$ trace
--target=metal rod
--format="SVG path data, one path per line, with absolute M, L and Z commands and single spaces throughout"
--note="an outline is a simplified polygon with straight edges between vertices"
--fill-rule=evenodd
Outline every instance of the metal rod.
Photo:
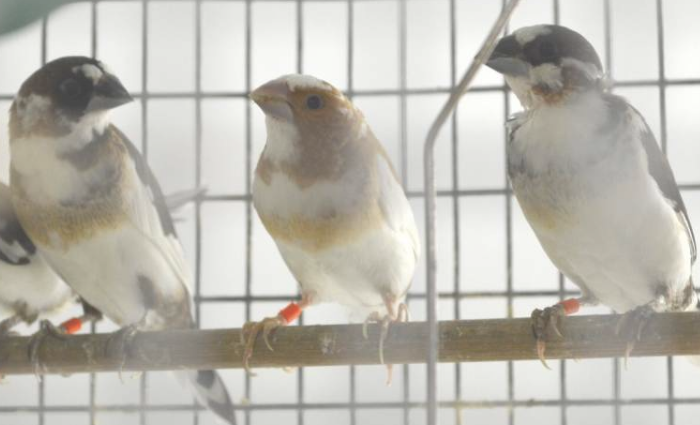
M 481 49 L 442 109 L 430 129 L 424 147 L 424 188 L 426 192 L 425 212 L 426 224 L 427 280 L 427 316 L 429 327 L 427 381 L 427 424 L 432 425 L 438 425 L 438 412 L 437 401 L 438 397 L 437 368 L 438 353 L 440 340 L 437 330 L 437 291 L 436 287 L 437 275 L 436 232 L 436 195 L 434 161 L 434 148 L 440 130 L 473 80 L 480 66 L 487 60 L 494 48 L 496 41 L 506 24 L 510 16 L 520 0 L 511 0 L 504 8 L 493 26 Z

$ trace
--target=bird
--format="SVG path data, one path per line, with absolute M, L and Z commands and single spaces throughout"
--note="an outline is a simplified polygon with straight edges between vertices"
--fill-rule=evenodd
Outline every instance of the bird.
M 360 312 L 369 312 L 368 321 L 381 322 L 379 361 L 384 364 L 383 346 L 390 322 L 407 320 L 406 297 L 420 253 L 420 242 L 412 210 L 387 153 L 368 125 L 361 111 L 340 91 L 329 83 L 309 75 L 289 74 L 270 81 L 254 90 L 250 97 L 265 114 L 267 141 L 256 167 L 252 188 L 253 204 L 262 223 L 275 242 L 284 261 L 299 285 L 301 302 L 291 304 L 274 317 L 247 324 L 245 330 L 250 335 L 244 359 L 246 367 L 257 335 L 261 330 L 268 348 L 272 349 L 268 339 L 270 332 L 295 320 L 306 307 L 323 302 L 335 302 Z
M 113 346 L 123 355 L 136 331 L 194 328 L 190 291 L 191 278 L 173 222 L 160 187 L 149 167 L 134 145 L 110 120 L 110 111 L 133 100 L 118 78 L 101 61 L 81 56 L 67 56 L 48 62 L 24 81 L 10 108 L 10 186 L 12 202 L 19 222 L 44 259 L 76 293 L 121 328 L 113 337 Z M 214 371 L 179 371 L 175 374 L 189 386 L 197 399 L 227 423 L 236 424 L 234 407 L 221 377 Z
M 0 321 L 0 336 L 10 335 L 13 328 L 20 323 L 32 324 L 39 316 L 53 313 L 75 302 L 76 295 L 41 257 L 36 248 L 22 228 L 12 207 L 10 189 L 7 185 L 0 183 L 0 305 L 11 312 L 10 316 Z
M 640 337 L 650 317 L 657 312 L 697 310 L 698 302 L 692 279 L 692 269 L 697 253 L 695 238 L 687 211 L 670 165 L 642 114 L 623 98 L 609 92 L 610 85 L 596 50 L 584 36 L 566 27 L 555 25 L 537 25 L 519 29 L 499 40 L 486 65 L 501 74 L 524 108 L 508 120 L 508 173 L 514 194 L 529 224 L 547 255 L 557 268 L 581 290 L 581 296 L 532 313 L 532 324 L 539 359 L 546 365 L 544 354 L 547 340 L 553 333 L 562 336 L 557 324 L 562 317 L 574 313 L 582 306 L 602 304 L 621 314 L 616 331 L 626 343 L 626 359 Z
M 39 254 L 36 247 L 19 223 L 12 204 L 10 188 L 0 181 L 0 307 L 10 311 L 11 315 L 0 321 L 0 337 L 12 334 L 12 329 L 20 323 L 31 325 L 38 319 L 54 316 L 70 305 L 80 302 L 84 315 L 66 320 L 57 328 L 63 333 L 72 334 L 79 332 L 85 324 L 99 320 L 102 316 L 99 311 L 78 297 L 75 293 Z M 202 187 L 190 190 L 178 191 L 166 197 L 166 203 L 171 211 L 175 211 L 202 195 L 206 189 Z

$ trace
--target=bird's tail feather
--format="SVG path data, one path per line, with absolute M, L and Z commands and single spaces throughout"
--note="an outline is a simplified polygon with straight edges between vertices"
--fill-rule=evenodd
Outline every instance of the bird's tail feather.
M 167 195 L 165 199 L 166 204 L 171 213 L 176 211 L 191 202 L 193 202 L 199 198 L 203 197 L 206 193 L 208 189 L 204 186 L 200 186 L 195 188 L 178 191 Z
M 231 400 L 227 390 L 220 376 L 216 371 L 210 370 L 202 371 L 184 371 L 175 373 L 178 378 L 183 384 L 191 389 L 197 401 L 213 412 L 226 423 L 232 425 L 236 425 L 236 420 L 233 402 Z

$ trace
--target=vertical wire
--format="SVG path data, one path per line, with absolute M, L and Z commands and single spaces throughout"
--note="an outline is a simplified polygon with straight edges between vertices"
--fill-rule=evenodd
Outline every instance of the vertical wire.
M 45 379 L 41 376 L 38 383 L 38 406 L 39 410 L 38 425 L 45 425 L 45 395 L 46 397 Z M 41 25 L 41 66 L 45 65 L 47 61 L 47 38 L 48 14 L 42 18 Z
M 406 0 L 401 0 L 398 4 L 399 60 L 399 82 L 400 86 L 399 105 L 399 120 L 400 176 L 402 185 L 404 190 L 408 190 L 408 149 L 407 124 L 407 99 L 406 95 L 407 83 L 407 5 Z M 410 369 L 409 365 L 402 365 L 403 375 L 402 387 L 403 409 L 403 425 L 409 425 L 410 421 Z
M 92 0 L 90 5 L 91 19 L 91 58 L 97 58 L 98 49 L 97 35 L 98 25 L 97 0 Z M 92 424 L 96 423 L 96 373 L 89 373 L 89 423 Z M 93 334 L 96 332 L 96 325 L 95 321 L 90 321 L 90 333 Z
M 656 0 L 656 13 L 658 60 L 659 84 L 660 135 L 662 152 L 666 155 L 668 151 L 667 123 L 666 92 L 665 54 L 664 30 L 663 17 L 663 7 L 662 0 Z M 675 425 L 675 406 L 673 402 L 675 400 L 674 383 L 674 373 L 673 356 L 668 356 L 666 360 L 667 370 L 667 388 L 669 401 L 668 406 L 668 415 L 669 425 Z
M 303 7 L 302 0 L 295 0 L 296 6 L 296 13 L 297 29 L 296 36 L 297 40 L 296 71 L 299 74 L 303 74 Z M 299 425 L 304 425 L 304 412 L 302 408 L 304 401 L 304 367 L 299 367 L 297 373 L 297 421 Z M 303 326 L 304 322 L 304 317 L 301 315 L 298 322 L 299 326 Z
M 610 0 L 603 0 L 604 10 L 604 25 L 605 47 L 605 67 L 611 82 L 614 83 L 612 49 L 612 33 L 611 10 L 611 5 Z M 619 362 L 617 358 L 612 358 L 613 368 L 613 387 L 614 423 L 616 425 L 620 425 L 621 421 L 621 389 L 620 376 L 621 372 Z
M 453 192 L 452 196 L 453 230 L 453 269 L 454 277 L 453 286 L 454 318 L 457 320 L 461 319 L 461 303 L 459 299 L 461 275 L 461 265 L 460 260 L 461 248 L 460 198 L 457 192 L 459 188 L 459 151 L 458 118 L 459 104 L 454 109 L 451 122 L 452 138 L 451 142 L 452 148 L 452 186 Z M 456 24 L 456 5 L 455 0 L 449 0 L 450 54 L 450 90 L 454 90 L 457 83 L 457 69 L 456 51 L 457 47 Z M 455 381 L 455 400 L 457 406 L 462 402 L 462 381 L 461 364 L 454 364 Z M 461 409 L 455 408 L 456 423 L 461 423 Z
M 656 0 L 657 30 L 658 63 L 659 81 L 659 95 L 661 143 L 661 147 L 664 154 L 667 154 L 667 128 L 666 105 L 666 90 L 667 84 L 665 70 L 665 55 L 664 36 L 663 13 L 663 9 L 662 0 Z
M 425 142 L 423 156 L 424 170 L 424 188 L 426 244 L 426 315 L 428 330 L 428 340 L 426 370 L 427 378 L 426 386 L 427 398 L 426 425 L 438 425 L 439 421 L 438 398 L 438 371 L 439 343 L 440 339 L 438 317 L 437 270 L 437 260 L 436 223 L 437 203 L 435 177 L 434 146 L 436 137 L 430 142 Z
M 142 60 L 142 67 L 141 71 L 142 83 L 141 111 L 142 131 L 142 149 L 144 160 L 148 161 L 148 63 L 148 0 L 142 0 Z M 147 403 L 147 383 L 148 375 L 145 371 L 141 376 L 139 393 L 139 421 L 140 425 L 145 425 L 147 421 L 146 411 L 145 407 Z
M 202 31 L 201 18 L 202 0 L 195 0 L 195 116 L 195 188 L 201 187 L 202 181 L 202 134 L 203 130 L 202 117 L 201 79 L 202 69 L 201 58 L 202 60 Z M 198 196 L 195 200 L 195 278 L 194 286 L 195 314 L 194 320 L 198 329 L 201 325 L 201 265 L 202 251 L 201 247 L 202 239 L 202 234 L 201 211 L 202 201 Z M 193 424 L 198 425 L 200 417 L 198 407 L 199 403 L 193 399 Z
M 354 13 L 353 0 L 347 0 L 347 17 L 348 44 L 347 48 L 348 52 L 347 63 L 347 76 L 348 80 L 347 84 L 348 90 L 348 97 L 352 100 L 353 96 L 354 84 L 353 72 L 354 64 L 354 57 L 353 53 L 354 45 Z M 355 366 L 350 366 L 349 368 L 350 378 L 349 399 L 350 409 L 350 425 L 357 425 L 357 411 L 356 386 L 357 375 Z
M 48 16 L 43 16 L 41 23 L 41 54 L 40 58 L 42 67 L 47 61 L 47 34 Z
M 509 177 L 507 172 L 508 166 L 508 147 L 509 137 L 506 131 L 504 139 L 505 182 L 506 196 L 505 194 L 506 256 L 506 285 L 507 305 L 506 312 L 509 319 L 513 319 L 513 258 L 514 252 L 513 248 L 512 201 L 512 196 Z M 515 420 L 514 413 L 514 365 L 513 361 L 507 361 L 507 393 L 509 405 L 508 414 L 508 421 L 509 425 L 514 425 Z M 504 123 L 508 120 L 511 107 L 508 87 L 502 81 L 502 85 L 504 104 Z M 506 24 L 504 33 L 508 34 L 510 25 Z M 502 0 L 501 4 L 502 10 L 506 5 L 506 0 Z
M 251 109 L 250 102 L 245 102 L 245 189 L 246 193 L 245 210 L 246 229 L 245 242 L 246 246 L 245 281 L 245 318 L 246 322 L 251 321 L 251 307 L 252 269 L 252 242 L 253 238 L 252 219 L 251 184 L 252 168 L 252 134 Z M 252 11 L 251 0 L 245 0 L 245 90 L 248 95 L 251 90 L 251 58 L 252 54 L 251 50 L 252 40 Z M 247 399 L 250 399 L 251 389 L 251 382 L 249 374 L 245 373 L 245 394 Z M 251 416 L 250 409 L 245 409 L 244 414 L 245 425 L 250 424 Z
M 560 421 L 561 425 L 567 425 L 568 422 L 567 417 L 567 402 L 566 379 L 566 360 L 562 359 L 559 363 L 560 374 L 559 378 L 560 392 Z M 560 301 L 565 298 L 565 278 L 562 272 L 558 270 L 558 296 Z M 554 23 L 559 26 L 561 19 L 560 0 L 554 0 L 552 1 Z
M 400 0 L 398 4 L 399 53 L 399 79 L 400 89 L 399 106 L 400 132 L 399 136 L 400 144 L 400 159 L 401 182 L 404 190 L 408 190 L 408 148 L 407 125 L 407 30 L 407 0 Z

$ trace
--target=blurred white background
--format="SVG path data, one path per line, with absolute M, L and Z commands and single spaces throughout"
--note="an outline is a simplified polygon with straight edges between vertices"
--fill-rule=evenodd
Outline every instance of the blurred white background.
M 114 122 L 145 151 L 166 192 L 193 187 L 197 181 L 197 115 L 201 115 L 201 181 L 208 186 L 210 198 L 201 205 L 201 229 L 194 207 L 182 213 L 178 228 L 193 268 L 200 253 L 198 317 L 203 328 L 242 326 L 246 318 L 258 319 L 276 313 L 296 292 L 296 285 L 254 213 L 250 230 L 247 225 L 246 161 L 256 162 L 265 140 L 263 114 L 244 97 L 248 90 L 280 75 L 301 70 L 349 90 L 386 147 L 407 186 L 418 223 L 423 228 L 422 154 L 424 138 L 452 83 L 466 68 L 500 9 L 501 0 L 355 0 L 350 7 L 347 1 L 252 1 L 248 9 L 245 1 L 201 1 L 201 67 L 197 70 L 197 1 L 117 1 L 107 0 L 96 3 L 96 55 L 113 69 L 138 100 L 114 112 Z M 476 81 L 479 91 L 465 96 L 454 119 L 441 132 L 437 150 L 437 187 L 444 192 L 438 202 L 440 319 L 528 316 L 533 308 L 555 303 L 561 290 L 576 290 L 569 282 L 560 288 L 559 275 L 543 253 L 514 200 L 507 201 L 503 119 L 520 108 L 515 98 L 504 93 L 500 76 L 484 68 Z M 681 359 L 632 359 L 627 369 L 611 360 L 551 361 L 551 371 L 534 362 L 440 365 L 441 424 L 590 424 L 667 425 L 698 423 L 700 403 L 700 371 Z M 300 371 L 262 370 L 247 385 L 242 371 L 222 371 L 235 401 L 249 403 L 250 415 L 239 414 L 240 423 L 259 424 L 424 424 L 425 378 L 424 366 L 396 367 L 393 387 L 385 388 L 383 367 L 333 367 Z M 121 383 L 116 374 L 84 375 L 46 378 L 43 390 L 33 377 L 9 377 L 0 386 L 0 425 L 89 424 L 93 413 L 96 424 L 215 424 L 209 412 L 193 413 L 191 397 L 165 373 L 150 373 L 145 384 L 136 376 Z M 657 4 L 656 0 L 522 0 L 510 28 L 557 21 L 586 35 L 604 60 L 611 58 L 611 75 L 625 86 L 614 89 L 641 110 L 659 138 L 661 133 Z M 668 155 L 680 185 L 700 184 L 700 129 L 697 118 L 700 107 L 700 2 L 693 0 L 662 0 L 665 77 L 672 83 L 665 90 Z M 21 82 L 41 65 L 42 29 L 40 22 L 0 38 L 0 110 L 6 111 Z M 49 17 L 46 28 L 46 60 L 68 55 L 91 55 L 92 3 L 86 2 L 63 7 Z M 345 323 L 349 313 L 335 305 L 323 305 L 306 311 L 303 323 Z M 424 319 L 425 268 L 422 263 L 415 276 L 410 304 L 413 320 Z M 0 114 L 0 171 L 7 178 L 7 113 Z M 700 224 L 700 187 L 683 190 L 690 217 Z M 606 48 L 605 5 L 610 4 L 610 52 Z M 110 323 L 100 323 L 99 332 L 115 329 Z M 246 253 L 246 235 L 251 234 L 252 250 Z M 358 403 L 354 418 L 349 402 Z M 251 150 L 245 148 L 249 127 Z M 613 400 L 624 400 L 617 412 Z

